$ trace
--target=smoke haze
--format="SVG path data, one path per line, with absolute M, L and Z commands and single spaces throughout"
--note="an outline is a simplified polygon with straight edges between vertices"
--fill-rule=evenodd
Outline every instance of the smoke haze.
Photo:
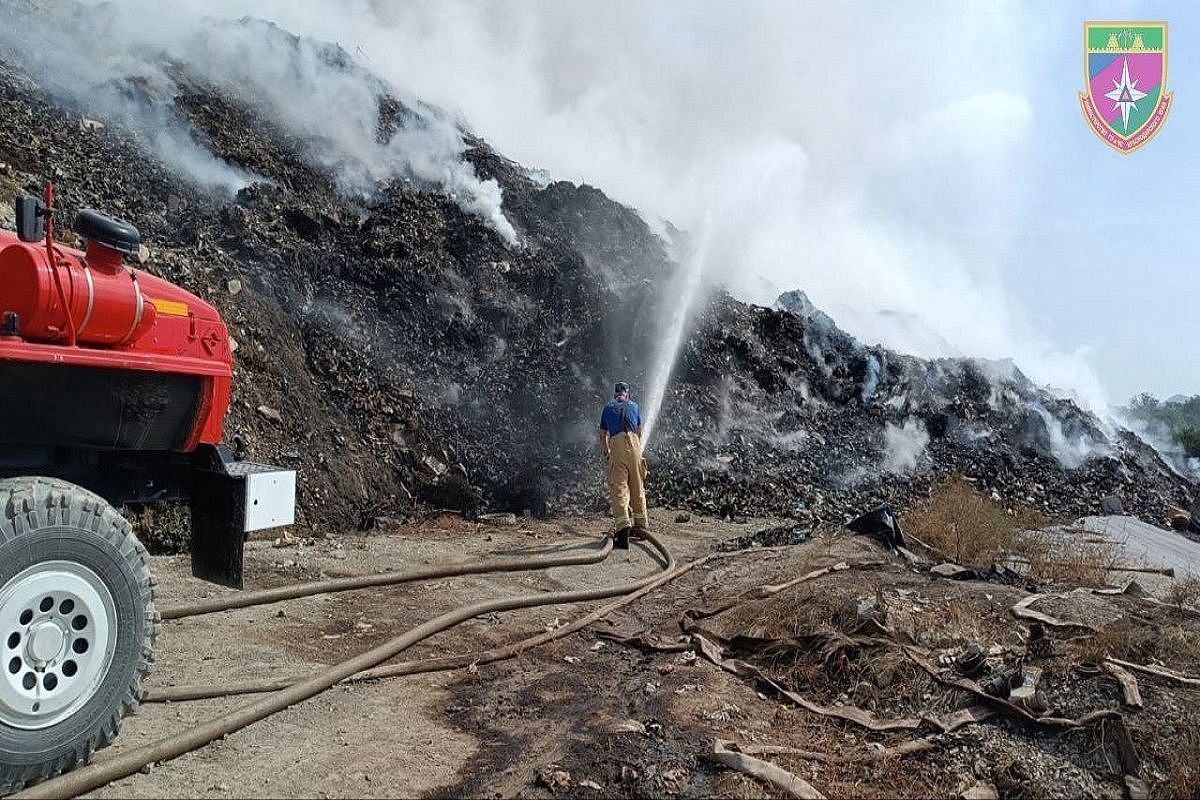
M 888 422 L 884 429 L 884 454 L 882 467 L 885 471 L 895 473 L 904 473 L 913 471 L 917 466 L 928 445 L 930 437 L 924 425 L 919 420 L 909 419 L 900 427 Z
M 1060 351 L 1002 287 L 1003 260 L 1019 243 L 1014 215 L 1034 177 L 1024 166 L 1035 112 L 1028 91 L 1037 78 L 1029 14 L 1009 3 L 912 5 L 668 2 L 538 2 L 511 6 L 469 2 L 349 1 L 335 16 L 319 12 L 316 3 L 254 2 L 254 11 L 300 32 L 336 39 L 378 72 L 424 98 L 455 111 L 503 153 L 561 178 L 590 182 L 648 215 L 695 233 L 711 220 L 703 274 L 748 300 L 769 305 L 781 291 L 800 287 L 854 336 L 918 355 L 1012 357 L 1036 381 L 1074 390 L 1085 403 L 1101 409 L 1105 397 L 1084 353 Z M 247 10 L 248 3 L 225 0 L 212 5 L 233 14 Z M 1005 41 L 1006 58 L 992 54 L 996 41 Z
M 789 4 L 770 2 L 528 2 L 517 5 L 449 0 L 349 0 L 333 6 L 313 0 L 183 0 L 170 5 L 118 0 L 136 26 L 129 34 L 135 43 L 169 43 L 174 55 L 208 65 L 214 77 L 252 83 L 289 128 L 317 142 L 317 151 L 354 185 L 398 169 L 443 187 L 513 242 L 496 184 L 480 180 L 460 159 L 461 139 L 448 123 L 406 131 L 386 148 L 367 137 L 362 78 L 332 81 L 309 56 L 280 58 L 256 36 L 209 33 L 198 21 L 262 17 L 300 35 L 338 43 L 356 62 L 413 97 L 444 107 L 506 155 L 558 178 L 589 182 L 642 211 L 652 225 L 666 221 L 707 241 L 696 273 L 752 302 L 770 304 L 780 292 L 800 287 L 850 333 L 915 355 L 1013 358 L 1034 381 L 1068 390 L 1098 411 L 1107 401 L 1085 351 L 1062 350 L 1004 288 L 1005 261 L 1023 245 L 1018 212 L 1038 178 L 1027 164 L 1036 113 L 1032 97 L 1039 44 L 1029 11 L 1012 4 Z M 213 177 L 235 186 L 243 175 Z M 1004 42 L 1005 58 L 995 56 L 995 42 Z
M 431 184 L 453 196 L 465 211 L 481 217 L 512 245 L 517 243 L 517 234 L 501 210 L 501 192 L 495 181 L 480 181 L 471 165 L 460 158 L 466 146 L 454 120 L 368 73 L 323 39 L 300 38 L 254 16 L 254 4 L 243 3 L 246 15 L 210 16 L 208 3 L 154 3 L 144 0 L 88 5 L 84 14 L 71 5 L 31 13 L 19 3 L 2 10 L 0 40 L 49 91 L 93 115 L 117 118 L 141 137 L 168 164 L 205 188 L 233 192 L 260 178 L 214 157 L 193 135 L 185 118 L 172 107 L 175 95 L 186 88 L 179 80 L 199 80 L 239 93 L 270 122 L 301 141 L 314 164 L 332 173 L 343 191 L 369 196 L 379 182 L 403 175 Z M 389 136 L 381 136 L 380 96 L 393 93 L 406 107 Z

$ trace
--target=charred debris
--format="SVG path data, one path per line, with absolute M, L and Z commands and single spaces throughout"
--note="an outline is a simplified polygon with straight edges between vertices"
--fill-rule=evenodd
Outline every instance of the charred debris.
M 211 300 L 229 322 L 236 345 L 236 397 L 226 431 L 242 436 L 253 455 L 299 469 L 299 518 L 316 529 L 366 529 L 434 508 L 544 513 L 601 507 L 603 486 L 594 441 L 595 416 L 615 378 L 643 387 L 665 287 L 677 269 L 669 238 L 592 186 L 547 181 L 466 133 L 461 160 L 502 190 L 503 213 L 519 235 L 514 246 L 446 188 L 404 176 L 376 182 L 370 192 L 345 190 L 304 140 L 282 130 L 234 87 L 205 83 L 175 64 L 166 102 L 212 156 L 256 179 L 233 195 L 204 190 L 159 160 L 144 131 L 89 117 L 89 109 L 50 95 L 7 53 L 0 53 L 0 201 L 54 178 L 68 213 L 88 204 L 137 222 L 146 244 L 143 267 Z M 1190 508 L 1198 491 L 1144 443 L 1031 384 L 1012 364 L 957 359 L 923 360 L 861 344 L 795 291 L 770 308 L 748 305 L 718 291 L 700 308 L 679 358 L 650 453 L 651 504 L 722 516 L 767 515 L 794 518 L 799 529 L 844 521 L 884 501 L 901 508 L 943 476 L 961 473 L 994 498 L 1063 516 L 1094 512 L 1105 496 L 1119 495 L 1126 511 L 1162 523 L 1171 505 Z M 380 85 L 377 134 L 383 141 L 422 118 Z M 350 58 L 336 48 L 325 54 L 332 68 L 349 68 Z M 135 101 L 143 88 L 131 77 L 125 87 Z

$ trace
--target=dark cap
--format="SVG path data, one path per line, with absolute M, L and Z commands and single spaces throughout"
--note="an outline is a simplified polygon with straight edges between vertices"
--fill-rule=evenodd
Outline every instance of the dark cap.
M 629 391 L 629 385 L 625 382 L 621 381 L 616 383 L 614 390 L 614 395 Z

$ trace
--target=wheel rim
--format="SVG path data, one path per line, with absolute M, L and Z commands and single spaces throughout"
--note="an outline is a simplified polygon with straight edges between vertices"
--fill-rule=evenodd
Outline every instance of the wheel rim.
M 116 610 L 111 594 L 97 574 L 83 565 L 67 561 L 46 561 L 29 567 L 6 582 L 0 592 L 0 722 L 21 729 L 43 729 L 68 718 L 91 699 L 107 674 L 116 646 Z

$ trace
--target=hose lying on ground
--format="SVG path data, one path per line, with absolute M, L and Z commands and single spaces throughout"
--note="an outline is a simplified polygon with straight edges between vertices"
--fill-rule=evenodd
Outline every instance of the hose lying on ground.
M 514 559 L 488 562 L 459 564 L 405 572 L 386 572 L 372 575 L 347 577 L 293 584 L 274 588 L 231 594 L 163 608 L 159 613 L 164 621 L 322 594 L 466 575 L 546 569 L 554 567 L 594 564 L 605 560 L 610 554 L 613 546 L 611 537 L 606 537 L 598 550 L 577 555 Z
M 528 650 L 570 635 L 588 626 L 710 560 L 727 554 L 711 554 L 686 563 L 664 573 L 642 588 L 567 624 L 511 643 L 486 650 L 380 666 L 352 675 L 344 681 L 348 683 L 458 669 L 476 665 L 483 665 L 515 657 Z M 177 702 L 278 691 L 305 680 L 309 676 L 293 676 L 266 680 L 259 680 L 217 685 L 189 685 L 169 687 L 148 690 L 142 703 Z
M 86 766 L 29 788 L 14 796 L 27 798 L 75 796 L 135 773 L 147 765 L 175 758 L 316 695 L 351 676 L 387 661 L 418 642 L 482 614 L 541 606 L 576 603 L 634 593 L 652 583 L 662 575 L 656 575 L 630 583 L 594 589 L 537 594 L 475 602 L 449 611 L 365 652 L 243 707 L 174 735 L 144 746 L 134 748 L 98 763 Z M 647 540 L 666 560 L 665 574 L 672 572 L 678 566 L 673 556 L 657 538 L 647 534 Z

